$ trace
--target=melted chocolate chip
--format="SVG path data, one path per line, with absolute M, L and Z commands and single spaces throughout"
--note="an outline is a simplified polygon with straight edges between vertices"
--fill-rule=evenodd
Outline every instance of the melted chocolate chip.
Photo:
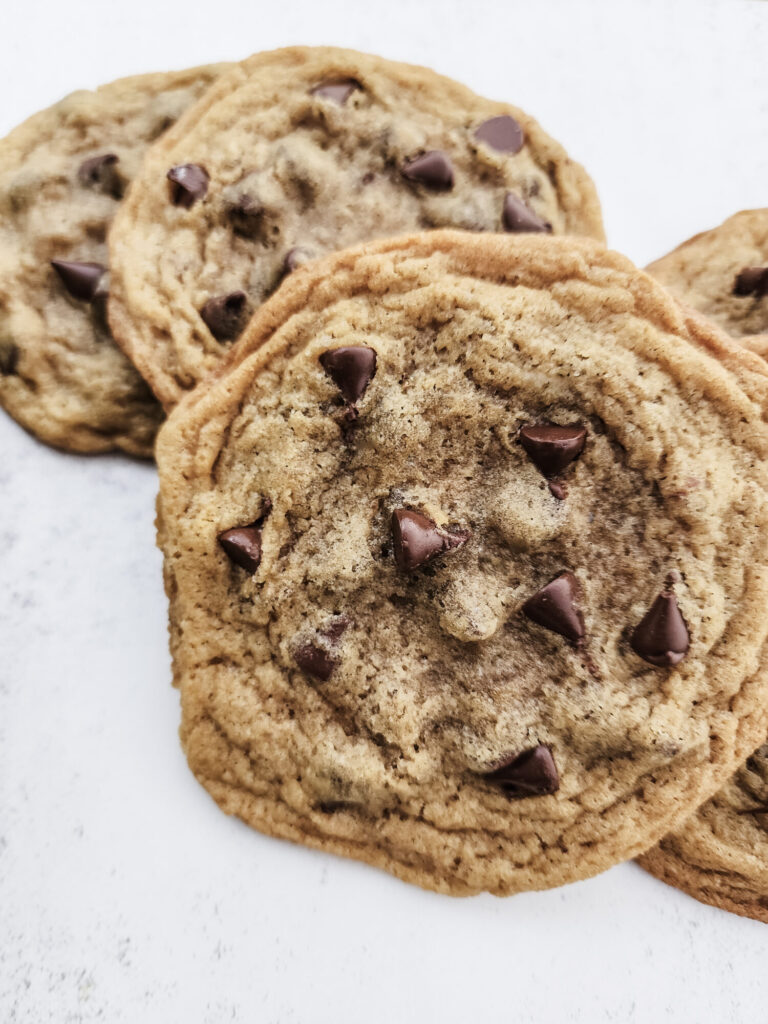
M 330 80 L 322 83 L 314 87 L 310 90 L 311 94 L 331 101 L 342 107 L 352 93 L 363 88 L 361 84 L 357 80 L 350 78 L 341 78 L 343 79 Z
M 116 198 L 121 198 L 123 193 L 123 183 L 117 171 L 118 155 L 111 153 L 106 153 L 89 158 L 83 161 L 78 168 L 78 179 L 82 184 L 99 190 Z
M 524 233 L 539 232 L 551 232 L 552 228 L 550 224 L 542 219 L 529 207 L 525 201 L 511 192 L 508 192 L 505 197 L 503 206 L 502 217 L 504 229 L 508 232 Z
M 689 649 L 690 639 L 688 630 L 673 593 L 664 590 L 654 601 L 649 610 L 631 634 L 630 645 L 636 654 L 644 660 L 657 667 L 670 667 L 678 664 L 684 657 Z
M 7 376 L 14 374 L 17 368 L 20 354 L 20 350 L 16 344 L 10 341 L 0 341 L 0 375 Z
M 332 644 L 337 644 L 341 637 L 351 624 L 351 620 L 345 615 L 339 615 L 321 630 L 320 634 Z
M 344 346 L 339 348 L 327 350 L 319 358 L 322 367 L 339 389 L 344 399 L 353 405 L 361 398 L 375 374 L 377 360 L 376 353 L 372 348 L 365 346 Z
M 442 151 L 434 150 L 405 162 L 400 171 L 406 179 L 421 184 L 430 189 L 438 191 L 445 191 L 453 188 L 454 178 L 452 163 L 447 155 Z
M 292 247 L 286 254 L 283 261 L 283 273 L 286 274 L 292 273 L 306 262 L 312 258 L 312 253 L 308 249 L 301 247 Z
M 762 297 L 768 295 L 768 267 L 746 267 L 735 278 L 733 289 L 733 294 L 739 296 L 751 296 Z
M 550 746 L 544 744 L 540 744 L 522 753 L 512 756 L 508 761 L 485 775 L 486 779 L 501 786 L 507 795 L 518 798 L 551 794 L 559 790 L 559 776 Z
M 569 572 L 562 572 L 523 604 L 522 611 L 529 619 L 575 643 L 583 639 L 585 633 L 584 620 L 581 612 L 575 604 L 578 587 L 575 577 Z
M 107 268 L 101 264 L 93 262 L 74 262 L 58 260 L 52 260 L 51 264 L 70 295 L 76 299 L 86 302 L 92 302 L 96 296 L 99 288 L 99 284 Z
M 311 643 L 306 643 L 297 648 L 294 653 L 294 659 L 297 665 L 308 674 L 321 681 L 327 681 L 332 675 L 337 663 L 325 650 Z
M 204 305 L 200 312 L 201 317 L 217 341 L 223 342 L 232 341 L 240 335 L 247 321 L 248 309 L 247 297 L 244 291 L 236 291 L 231 293 L 210 298 Z
M 515 154 L 520 151 L 524 143 L 524 135 L 522 127 L 514 118 L 508 115 L 502 115 L 486 120 L 476 129 L 474 134 L 476 139 L 484 143 L 496 151 Z
M 561 425 L 549 423 L 527 424 L 521 428 L 519 436 L 520 442 L 530 459 L 544 476 L 551 477 L 561 473 L 584 449 L 586 438 L 586 428 L 580 424 Z
M 255 239 L 263 233 L 264 227 L 264 218 L 265 210 L 263 204 L 254 196 L 247 192 L 242 192 L 227 204 L 227 215 L 232 226 L 236 233 L 246 238 Z
M 394 556 L 398 568 L 402 571 L 409 571 L 429 563 L 445 552 L 462 546 L 469 538 L 469 533 L 465 531 L 453 533 L 440 530 L 432 519 L 420 513 L 406 509 L 396 509 L 392 516 L 392 532 Z
M 204 198 L 208 191 L 209 179 L 208 173 L 201 165 L 190 163 L 174 166 L 168 171 L 166 176 L 171 183 L 171 199 L 174 205 L 180 205 L 188 209 L 192 207 L 197 200 Z
M 225 531 L 219 534 L 218 540 L 230 560 L 250 573 L 255 573 L 260 565 L 262 553 L 262 534 L 260 526 L 236 527 Z
M 548 487 L 551 494 L 558 500 L 564 500 L 567 496 L 567 487 L 565 483 L 555 480 L 548 480 Z

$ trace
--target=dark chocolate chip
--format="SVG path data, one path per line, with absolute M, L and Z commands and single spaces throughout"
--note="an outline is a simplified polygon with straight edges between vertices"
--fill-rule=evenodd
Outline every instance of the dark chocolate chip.
M 230 560 L 250 573 L 255 573 L 260 565 L 262 553 L 262 534 L 260 526 L 251 526 L 231 528 L 219 534 L 218 540 Z
M 173 166 L 167 173 L 167 177 L 171 183 L 171 198 L 174 205 L 180 205 L 188 209 L 198 200 L 204 198 L 208 191 L 209 179 L 208 173 L 201 165 L 191 163 Z
M 567 485 L 561 481 L 553 480 L 548 480 L 548 487 L 551 494 L 558 500 L 564 500 L 567 496 Z
M 117 170 L 118 156 L 112 153 L 106 153 L 89 158 L 83 161 L 78 168 L 78 179 L 82 184 L 99 190 L 116 198 L 121 198 L 124 190 L 123 182 Z
M 377 360 L 376 353 L 372 348 L 365 346 L 345 346 L 328 350 L 318 357 L 322 367 L 339 389 L 343 397 L 348 403 L 353 404 L 361 398 L 375 374 Z
M 551 749 L 548 745 L 540 744 L 522 753 L 512 756 L 508 761 L 485 775 L 488 780 L 499 785 L 509 796 L 518 798 L 532 796 L 554 794 L 559 788 L 559 776 Z
M 308 249 L 301 247 L 292 247 L 286 254 L 283 261 L 283 271 L 285 275 L 293 272 L 310 259 L 312 258 L 312 253 Z
M 264 218 L 265 210 L 263 205 L 258 199 L 248 192 L 241 192 L 232 200 L 227 203 L 227 215 L 236 233 L 251 239 L 256 238 L 264 232 Z
M 768 295 L 768 267 L 746 267 L 736 276 L 733 288 L 733 294 L 740 296 L 751 296 L 762 297 Z
M 242 291 L 236 291 L 231 293 L 210 298 L 201 309 L 200 315 L 216 340 L 222 342 L 231 341 L 238 337 L 246 324 L 248 313 L 248 306 L 246 293 Z
M 569 572 L 562 572 L 523 604 L 522 611 L 531 620 L 575 643 L 583 638 L 585 634 L 584 620 L 581 612 L 575 604 L 578 587 L 575 577 Z
M 396 509 L 392 516 L 392 532 L 394 556 L 398 568 L 402 571 L 409 571 L 429 563 L 444 552 L 461 547 L 469 538 L 469 533 L 465 531 L 452 533 L 439 529 L 434 521 L 421 513 L 406 509 Z
M 519 123 L 512 117 L 508 115 L 502 115 L 486 120 L 476 129 L 474 135 L 477 140 L 500 152 L 510 153 L 514 154 L 520 151 L 524 143 L 524 132 Z
M 502 217 L 504 229 L 508 232 L 530 233 L 535 232 L 551 232 L 552 228 L 550 224 L 542 219 L 529 207 L 525 201 L 513 193 L 509 191 L 504 198 Z
M 362 85 L 357 80 L 350 78 L 341 78 L 343 79 L 330 80 L 313 87 L 310 91 L 312 95 L 327 99 L 341 106 L 345 104 L 350 95 L 354 92 L 362 89 Z
M 434 150 L 405 162 L 401 170 L 404 177 L 409 180 L 421 184 L 430 189 L 443 191 L 453 189 L 454 177 L 452 164 L 448 156 L 442 151 Z
M 654 601 L 649 610 L 632 633 L 630 640 L 631 647 L 642 659 L 657 667 L 670 667 L 678 664 L 684 657 L 689 649 L 690 639 L 688 630 L 673 593 L 669 591 L 663 591 Z
M 333 673 L 337 663 L 326 651 L 312 643 L 306 643 L 297 648 L 294 653 L 294 659 L 297 665 L 308 674 L 322 681 L 327 681 Z
M 320 631 L 320 635 L 333 644 L 337 644 L 341 637 L 351 624 L 351 620 L 345 615 L 340 615 L 336 617 Z
M 100 263 L 90 262 L 74 262 L 58 260 L 52 260 L 51 264 L 70 295 L 76 299 L 86 302 L 91 302 L 97 294 L 100 282 L 106 271 L 106 267 Z
M 547 477 L 555 476 L 563 471 L 584 449 L 586 438 L 586 428 L 578 423 L 566 425 L 546 423 L 524 425 L 519 432 L 520 442 L 530 459 L 543 475 Z
M 17 368 L 20 354 L 20 350 L 16 344 L 10 341 L 1 340 L 0 343 L 0 375 L 7 376 L 14 374 Z

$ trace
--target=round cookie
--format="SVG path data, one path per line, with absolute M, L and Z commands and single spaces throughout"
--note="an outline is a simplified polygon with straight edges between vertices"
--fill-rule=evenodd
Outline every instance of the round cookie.
M 119 449 L 135 455 L 150 456 L 162 412 L 150 391 L 112 339 L 106 323 L 107 258 L 106 231 L 126 188 L 137 172 L 145 149 L 197 99 L 223 69 L 221 65 L 164 74 L 152 74 L 119 80 L 93 91 L 78 91 L 28 119 L 0 142 L 0 404 L 24 427 L 45 442 L 70 451 L 91 453 Z
M 665 256 L 645 268 L 681 300 L 703 313 L 741 343 L 763 356 L 768 355 L 768 208 L 738 212 L 716 228 L 696 235 Z
M 682 890 L 702 902 L 768 923 L 768 743 L 764 743 L 745 762 L 719 792 L 658 845 L 638 860 L 641 865 L 662 880 Z
M 646 849 L 716 790 L 765 733 L 768 704 L 768 425 L 768 367 L 693 313 L 688 313 L 626 259 L 588 240 L 436 231 L 337 253 L 299 269 L 257 313 L 225 363 L 174 411 L 158 436 L 159 532 L 169 599 L 174 678 L 181 691 L 181 738 L 193 773 L 222 807 L 263 832 L 366 861 L 412 882 L 450 894 L 511 893 L 585 878 Z
M 725 786 L 694 815 L 639 860 L 642 866 L 663 880 L 679 888 L 703 902 L 768 922 L 768 745 L 763 745 L 743 764 Z M 699 234 L 646 269 L 686 302 L 707 314 L 736 339 L 762 356 L 768 356 L 768 209 L 739 212 L 715 229 Z
M 481 98 L 468 89 L 429 70 L 341 49 L 297 47 L 259 54 L 236 66 L 148 155 L 141 174 L 110 235 L 112 286 L 109 316 L 116 338 L 168 409 L 218 364 L 252 312 L 296 266 L 312 257 L 370 239 L 443 226 L 479 231 L 565 232 L 603 238 L 600 208 L 591 179 L 530 117 L 513 107 Z

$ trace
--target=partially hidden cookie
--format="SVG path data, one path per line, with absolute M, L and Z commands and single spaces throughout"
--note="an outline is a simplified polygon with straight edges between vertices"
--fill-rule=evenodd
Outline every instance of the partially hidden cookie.
M 679 888 L 703 902 L 747 916 L 768 922 L 768 743 L 754 752 L 715 796 L 657 846 L 640 859 L 641 865 L 663 880 Z M 705 313 L 741 343 L 764 356 L 768 356 L 768 209 L 739 212 L 716 228 L 696 236 L 648 267 L 648 271 L 686 302 Z
M 53 106 L 34 115 L 0 141 L 0 404 L 24 427 L 45 442 L 74 452 L 101 452 L 119 449 L 141 457 L 150 455 L 162 412 L 147 386 L 111 338 L 106 321 L 106 297 L 108 286 L 106 232 L 120 201 L 137 170 L 146 147 L 176 121 L 183 110 L 199 98 L 225 66 L 221 65 L 165 74 L 152 74 L 119 80 L 93 91 L 77 91 Z
M 737 340 L 760 355 L 768 356 L 768 208 L 738 212 L 716 228 L 696 235 L 665 256 L 648 266 L 647 270 L 680 299 L 706 315 Z
M 742 765 L 720 791 L 658 845 L 638 860 L 641 865 L 662 880 L 682 890 L 702 902 L 768 923 L 768 743 L 764 743 Z
M 181 692 L 182 742 L 194 773 L 223 809 L 263 832 L 369 862 L 421 886 L 453 894 L 544 888 L 587 877 L 646 849 L 717 789 L 765 733 L 768 714 L 768 366 L 672 299 L 624 258 L 586 240 L 439 231 L 354 248 L 301 267 L 258 312 L 225 363 L 178 406 L 158 435 L 159 542 L 164 554 L 175 681 Z
M 253 312 L 302 261 L 373 238 L 430 228 L 453 227 L 474 231 L 547 232 L 603 236 L 600 206 L 590 177 L 529 116 L 514 107 L 481 98 L 463 86 L 432 71 L 342 49 L 297 47 L 257 55 L 238 65 L 153 148 L 111 234 L 112 287 L 109 318 L 116 337 L 165 406 L 170 407 L 218 364 Z

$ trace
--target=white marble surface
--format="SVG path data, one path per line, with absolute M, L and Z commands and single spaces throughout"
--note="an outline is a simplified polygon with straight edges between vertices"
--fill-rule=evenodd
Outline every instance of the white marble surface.
M 568 889 L 499 901 L 485 897 L 457 902 L 413 889 L 371 869 L 264 838 L 223 816 L 188 774 L 176 740 L 177 695 L 170 687 L 159 557 L 153 545 L 153 467 L 118 458 L 76 459 L 47 450 L 0 416 L 0 1022 L 330 1022 L 439 1022 L 501 1020 L 555 1022 L 761 1021 L 768 1019 L 767 927 L 699 905 L 628 864 Z M 67 91 L 124 74 L 240 56 L 250 51 L 292 42 L 339 43 L 433 65 L 491 96 L 508 97 L 536 115 L 592 171 L 602 195 L 611 243 L 642 263 L 738 209 L 768 203 L 768 4 L 762 0 L 586 0 L 581 1 L 395 0 L 377 4 L 347 0 L 192 0 L 98 5 L 88 0 L 10 0 L 2 9 L 0 44 L 0 132 Z

